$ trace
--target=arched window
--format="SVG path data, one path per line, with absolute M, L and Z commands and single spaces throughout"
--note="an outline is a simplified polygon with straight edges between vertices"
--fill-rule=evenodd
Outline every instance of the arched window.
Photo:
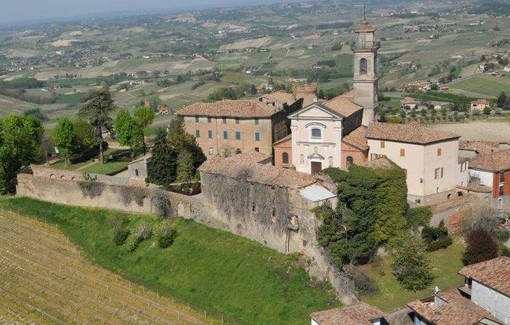
M 237 153 L 235 154 L 241 154 L 242 153 L 241 149 L 237 148 L 235 152 Z
M 347 156 L 346 161 L 346 163 L 347 167 L 351 166 L 353 163 L 353 157 L 351 156 Z
M 322 138 L 321 133 L 322 135 L 322 130 L 319 128 L 312 128 L 311 131 L 311 138 L 314 139 L 320 139 Z
M 362 58 L 360 61 L 360 74 L 367 74 L 368 67 L 367 60 L 366 58 Z
M 138 177 L 139 175 L 139 170 L 137 169 L 135 169 L 135 176 Z
M 289 156 L 287 152 L 283 152 L 285 153 L 282 153 L 282 163 L 284 164 L 288 164 L 289 162 Z

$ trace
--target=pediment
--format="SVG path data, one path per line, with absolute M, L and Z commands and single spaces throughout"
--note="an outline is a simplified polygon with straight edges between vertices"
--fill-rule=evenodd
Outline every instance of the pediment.
M 313 103 L 292 114 L 287 118 L 292 119 L 315 119 L 313 118 L 320 119 L 341 119 L 344 117 L 336 112 L 335 112 L 324 105 L 320 103 Z

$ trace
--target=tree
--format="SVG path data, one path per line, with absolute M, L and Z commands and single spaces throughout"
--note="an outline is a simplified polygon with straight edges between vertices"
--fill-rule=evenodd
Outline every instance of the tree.
M 116 137 L 118 142 L 122 145 L 130 146 L 132 158 L 135 156 L 136 149 L 142 147 L 144 142 L 143 139 L 143 129 L 127 110 L 121 110 L 117 115 L 115 122 Z
M 101 163 L 104 163 L 103 144 L 103 137 L 102 139 L 103 130 L 112 130 L 112 119 L 110 115 L 115 109 L 114 102 L 110 92 L 106 89 L 100 89 L 98 90 L 91 91 L 85 99 L 85 104 L 80 109 L 78 113 L 79 117 L 84 119 L 95 129 L 99 144 L 99 150 L 100 154 L 99 158 Z
M 468 234 L 467 239 L 467 247 L 462 259 L 464 265 L 468 265 L 477 263 L 485 261 L 494 258 L 498 256 L 498 247 L 496 242 L 493 238 L 490 233 L 483 229 L 475 229 Z
M 140 107 L 137 107 L 134 113 L 134 117 L 136 121 L 139 125 L 141 129 L 142 133 L 143 145 L 144 155 L 146 152 L 146 150 L 145 135 L 147 131 L 148 126 L 152 124 L 155 118 L 155 116 L 154 111 L 150 108 L 142 106 L 138 106 Z
M 0 123 L 0 193 L 12 193 L 15 191 L 17 171 L 23 166 L 36 161 L 42 155 L 41 150 L 41 142 L 44 130 L 41 121 L 32 116 L 22 116 L 11 114 L 4 118 Z
M 148 181 L 160 185 L 166 185 L 175 181 L 176 175 L 176 167 L 177 153 L 174 149 L 168 142 L 166 132 L 161 128 L 157 130 L 154 146 L 152 150 L 152 157 L 148 165 Z
M 176 173 L 178 182 L 187 182 L 193 179 L 194 174 L 193 163 L 193 159 L 192 155 L 188 150 L 184 149 L 179 154 L 177 158 L 177 169 Z
M 75 145 L 75 139 L 74 126 L 72 122 L 69 118 L 64 117 L 58 120 L 57 126 L 55 128 L 53 132 L 53 142 L 60 152 L 61 156 L 65 158 L 65 164 L 68 165 Z
M 176 116 L 172 121 L 169 128 L 168 139 L 168 143 L 179 153 L 185 149 L 190 152 L 192 156 L 193 172 L 206 160 L 206 156 L 203 154 L 202 150 L 198 145 L 194 136 L 186 132 L 184 125 L 184 120 L 182 116 Z
M 497 106 L 503 108 L 505 104 L 506 99 L 507 101 L 507 96 L 505 92 L 501 92 L 497 98 L 496 102 Z
M 423 245 L 421 243 L 417 238 L 410 237 L 403 240 L 393 254 L 394 260 L 392 266 L 394 275 L 399 283 L 406 289 L 412 291 L 419 291 L 424 289 L 433 281 L 433 275 L 431 274 L 429 262 L 424 253 Z
M 81 119 L 77 119 L 73 121 L 73 126 L 75 138 L 75 142 L 74 153 L 82 153 L 92 148 L 98 144 L 98 139 L 93 128 L 85 121 Z

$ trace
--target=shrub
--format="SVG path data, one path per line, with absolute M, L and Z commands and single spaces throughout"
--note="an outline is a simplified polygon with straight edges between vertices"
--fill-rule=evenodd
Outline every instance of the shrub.
M 142 223 L 135 231 L 133 234 L 133 236 L 129 237 L 128 244 L 128 250 L 132 252 L 133 251 L 138 247 L 141 242 L 151 237 L 152 235 L 152 230 L 146 223 Z
M 175 229 L 173 228 L 169 222 L 163 222 L 160 227 L 157 231 L 157 238 L 158 244 L 160 248 L 166 248 L 170 246 L 174 241 L 176 237 L 177 233 Z
M 499 230 L 495 230 L 493 234 L 496 239 L 501 242 L 505 242 L 509 240 L 510 238 L 510 231 L 505 229 L 497 229 Z
M 358 294 L 376 294 L 379 290 L 373 279 L 368 276 L 365 272 L 358 268 L 353 266 L 349 266 L 344 269 L 348 278 L 352 280 L 354 284 L 356 290 Z
M 432 211 L 431 213 L 430 207 L 418 207 L 416 208 L 411 208 L 407 210 L 406 215 L 406 219 L 408 224 L 412 229 L 416 229 L 421 226 L 424 226 L 428 224 L 432 216 Z
M 481 229 L 477 229 L 469 233 L 467 237 L 467 247 L 462 259 L 464 265 L 469 265 L 485 261 L 494 258 L 498 256 L 498 248 L 497 244 L 492 237 L 490 233 L 485 230 Z
M 410 238 L 406 241 L 402 242 L 401 246 L 394 252 L 394 261 L 392 265 L 393 271 L 392 273 L 403 288 L 412 291 L 419 291 L 424 289 L 433 281 L 433 275 L 431 274 L 429 261 L 424 254 L 422 246 L 414 238 Z
M 112 236 L 112 240 L 114 244 L 121 246 L 119 245 L 125 244 L 124 243 L 128 237 L 130 232 L 129 231 L 125 226 L 127 221 L 124 217 L 117 215 L 111 220 Z
M 453 242 L 452 238 L 450 236 L 446 236 L 434 241 L 430 242 L 427 246 L 426 250 L 431 252 L 434 251 L 441 249 L 444 249 L 451 245 Z

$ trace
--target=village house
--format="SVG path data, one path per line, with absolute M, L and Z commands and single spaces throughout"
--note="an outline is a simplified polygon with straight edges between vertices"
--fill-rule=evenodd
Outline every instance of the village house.
M 486 107 L 490 107 L 490 103 L 488 100 L 484 99 L 479 99 L 472 101 L 470 105 L 470 112 L 472 113 L 477 111 L 479 112 L 483 112 L 483 111 Z
M 345 325 L 381 325 L 386 324 L 383 318 L 388 315 L 377 308 L 361 302 L 356 304 L 340 308 L 338 308 L 322 311 L 311 314 L 311 325 L 336 325 L 340 324 Z
M 405 124 L 374 123 L 368 127 L 367 135 L 369 150 L 369 160 L 384 156 L 391 160 L 405 170 L 409 201 L 421 204 L 429 204 L 439 201 L 449 199 L 455 191 L 457 185 L 466 185 L 468 181 L 467 162 L 463 160 L 459 161 L 458 153 L 460 136 L 427 128 L 416 122 Z
M 402 108 L 407 109 L 416 109 L 418 104 L 413 98 L 409 97 L 405 97 L 400 101 L 401 103 Z
M 470 177 L 476 182 L 491 189 L 492 199 L 493 206 L 502 208 L 510 206 L 510 150 L 502 150 L 478 155 L 470 161 L 469 170 Z

